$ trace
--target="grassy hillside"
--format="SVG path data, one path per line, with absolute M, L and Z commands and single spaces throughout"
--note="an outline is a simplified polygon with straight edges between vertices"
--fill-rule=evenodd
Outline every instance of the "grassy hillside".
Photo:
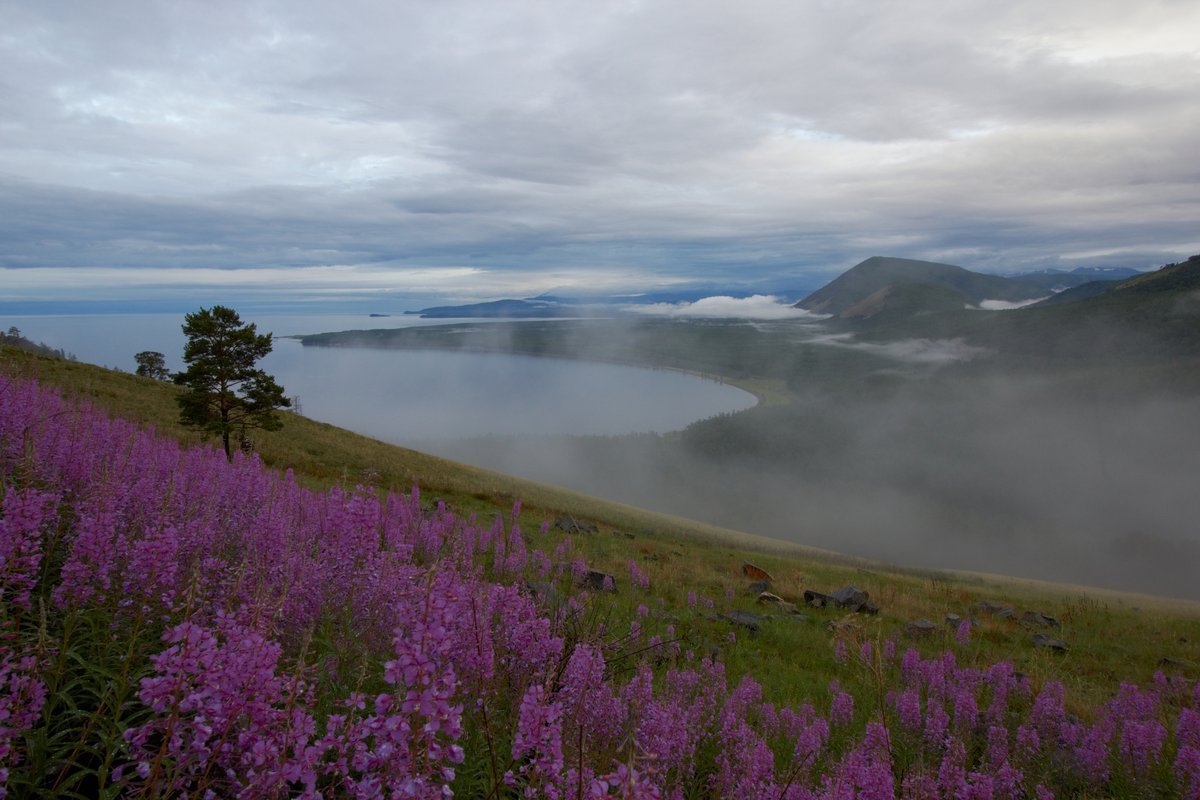
M 288 796 L 319 785 L 331 796 L 347 796 L 354 783 L 377 775 L 400 786 L 417 774 L 451 785 L 458 796 L 520 797 L 513 771 L 535 785 L 572 785 L 568 765 L 607 773 L 617 762 L 694 797 L 783 797 L 796 780 L 815 787 L 828 777 L 862 782 L 864 769 L 897 786 L 913 774 L 952 784 L 938 764 L 958 761 L 973 783 L 1014 774 L 991 757 L 999 732 L 1025 749 L 1017 762 L 1029 785 L 1049 785 L 1058 797 L 1133 796 L 1149 779 L 1161 796 L 1190 789 L 1189 758 L 1194 684 L 1200 670 L 1200 608 L 1193 604 L 985 575 L 905 571 L 669 518 L 425 456 L 289 415 L 284 430 L 255 441 L 263 462 L 324 493 L 309 493 L 241 458 L 228 465 L 219 453 L 181 455 L 172 445 L 35 396 L 13 379 L 21 376 L 190 444 L 195 439 L 174 423 L 174 387 L 129 375 L 6 348 L 0 350 L 0 402 L 5 545 L 1 699 L 17 736 L 0 765 L 11 796 L 121 797 L 131 787 L 156 797 L 212 786 L 220 797 L 239 785 L 271 785 L 252 796 Z M 868 593 L 874 613 L 804 603 L 806 590 L 828 594 L 851 584 Z M 1126 738 L 1145 730 L 1175 731 L 1169 744 L 1131 757 Z M 407 493 L 415 483 L 470 522 L 423 510 Z M 795 763 L 807 726 L 817 736 L 815 771 L 801 773 Z M 532 768 L 520 742 L 545 734 L 543 767 Z M 781 604 L 760 602 L 750 584 L 765 571 Z M 1082 735 L 1099 739 L 1108 766 L 1074 761 L 1090 753 Z M 614 592 L 586 588 L 587 569 L 608 573 Z M 1028 725 L 1046 730 L 1046 742 L 1028 752 Z M 896 747 L 878 750 L 879 725 L 888 725 Z M 669 740 L 697 749 L 683 763 Z M 630 775 L 616 769 L 604 797 Z M 904 797 L 929 796 L 908 785 Z
M 986 299 L 1016 301 L 1037 297 L 1042 291 L 1040 287 L 1026 283 L 1018 278 L 1009 278 L 972 272 L 953 265 L 907 259 L 874 256 L 860 263 L 798 303 L 797 307 L 811 311 L 839 316 L 854 308 L 879 292 L 910 284 L 921 284 L 959 295 L 962 302 L 977 303 Z
M 276 469 L 292 469 L 301 481 L 315 487 L 367 485 L 404 492 L 418 484 L 425 500 L 439 498 L 461 514 L 507 514 L 516 500 L 522 500 L 522 522 L 528 532 L 563 515 L 598 527 L 598 533 L 572 537 L 576 546 L 595 566 L 620 576 L 631 559 L 643 566 L 667 608 L 683 608 L 689 591 L 720 599 L 730 595 L 729 607 L 778 617 L 727 655 L 734 673 L 753 670 L 780 699 L 795 700 L 823 685 L 833 667 L 830 646 L 835 636 L 825 624 L 853 620 L 850 636 L 862 640 L 890 637 L 918 617 L 940 621 L 949 613 L 970 616 L 977 601 L 994 600 L 1021 610 L 1036 609 L 1065 620 L 1064 634 L 1074 648 L 1066 659 L 1032 648 L 1029 630 L 1014 621 L 981 617 L 975 655 L 981 659 L 1009 659 L 1036 675 L 1064 677 L 1081 698 L 1098 696 L 1123 679 L 1147 680 L 1166 657 L 1183 670 L 1200 663 L 1200 606 L 1181 601 L 981 574 L 905 570 L 605 501 L 544 484 L 524 481 L 383 443 L 293 414 L 285 414 L 285 428 L 277 433 L 259 433 L 254 444 L 264 463 Z M 0 351 L 0 372 L 30 377 L 188 443 L 200 441 L 176 423 L 175 386 L 123 373 L 3 347 Z M 801 604 L 804 590 L 828 591 L 852 583 L 867 591 L 882 607 L 879 616 L 865 617 L 812 609 L 807 622 L 799 625 L 755 604 L 740 569 L 745 560 L 760 565 L 775 577 L 773 592 Z M 695 635 L 716 643 L 729 623 L 701 623 Z M 795 651 L 815 654 L 802 675 L 786 655 Z M 534 533 L 535 544 L 552 546 L 566 534 L 552 527 L 546 540 Z M 942 642 L 951 632 L 947 629 L 933 641 Z

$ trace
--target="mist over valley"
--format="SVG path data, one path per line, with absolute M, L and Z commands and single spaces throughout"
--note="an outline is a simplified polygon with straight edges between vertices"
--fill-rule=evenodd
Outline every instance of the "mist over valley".
M 874 314 L 834 316 L 809 312 L 774 320 L 660 318 L 452 325 L 303 337 L 306 345 L 512 352 L 648 364 L 720 375 L 758 392 L 764 401 L 755 408 L 698 421 L 677 432 L 626 436 L 485 436 L 430 443 L 432 451 L 469 463 L 731 528 L 906 566 L 971 570 L 1196 598 L 1200 496 L 1193 490 L 1200 471 L 1200 380 L 1195 279 L 1200 259 L 1120 281 L 1073 303 L 1036 303 L 1012 310 L 988 312 L 969 300 L 914 307 L 912 297 L 956 292 L 952 287 L 890 279 L 881 294 L 908 297 L 900 306 L 882 301 Z M 854 307 L 882 290 L 866 282 Z M 879 263 L 871 259 L 855 270 L 871 272 Z

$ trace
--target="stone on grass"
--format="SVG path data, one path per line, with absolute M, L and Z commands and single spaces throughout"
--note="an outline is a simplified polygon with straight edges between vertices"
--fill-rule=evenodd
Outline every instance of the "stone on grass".
M 1025 611 L 1020 618 L 1020 622 L 1028 627 L 1061 628 L 1061 623 L 1056 618 L 1038 611 Z
M 771 587 L 771 582 L 767 580 L 759 580 L 751 583 L 748 587 L 748 591 L 750 594 L 757 595 L 768 591 Z
M 795 614 L 800 613 L 794 603 L 786 601 L 782 598 L 770 592 L 764 591 L 757 596 L 756 600 L 759 604 L 772 605 L 780 610 L 790 614 Z
M 909 638 L 918 639 L 922 639 L 931 637 L 941 629 L 937 624 L 927 619 L 923 618 L 908 622 L 905 626 L 905 633 Z
M 742 574 L 754 580 L 764 580 L 769 582 L 773 581 L 771 575 L 761 568 L 743 560 L 742 569 Z
M 587 523 L 578 522 L 573 516 L 556 516 L 553 527 L 564 531 L 569 534 L 579 534 L 594 533 L 598 532 L 597 526 Z
M 870 614 L 878 614 L 879 608 L 870 602 L 868 593 L 852 585 L 847 585 L 834 592 L 831 597 L 836 605 L 854 612 Z
M 812 590 L 806 590 L 803 595 L 805 603 L 814 608 L 825 608 L 834 604 L 833 598 L 828 595 Z
M 612 575 L 596 570 L 590 570 L 581 578 L 581 583 L 590 588 L 600 591 L 617 592 L 616 580 Z
M 984 600 L 976 603 L 976 609 L 987 614 L 1004 618 L 1014 618 L 1015 612 L 1012 608 L 995 601 L 989 600 Z
M 562 605 L 563 599 L 555 583 L 548 581 L 527 581 L 526 587 L 534 597 L 536 601 L 552 609 L 555 609 Z
M 734 610 L 725 614 L 719 615 L 720 618 L 742 627 L 745 627 L 753 633 L 759 630 L 765 617 L 750 612 L 738 610 Z
M 1069 646 L 1063 641 L 1052 637 L 1047 634 L 1038 632 L 1033 634 L 1032 641 L 1035 647 L 1045 648 L 1064 653 L 1069 650 Z

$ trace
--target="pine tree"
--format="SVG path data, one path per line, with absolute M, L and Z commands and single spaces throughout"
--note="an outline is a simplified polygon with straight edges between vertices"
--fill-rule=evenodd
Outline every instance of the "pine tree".
M 240 442 L 245 442 L 247 429 L 279 430 L 283 424 L 274 411 L 292 405 L 274 379 L 255 364 L 272 350 L 272 334 L 258 335 L 254 323 L 243 323 L 236 312 L 222 305 L 185 315 L 183 330 L 188 339 L 184 352 L 186 370 L 175 375 L 174 381 L 189 390 L 178 397 L 181 423 L 220 436 L 227 458 L 232 459 L 231 436 L 236 434 Z

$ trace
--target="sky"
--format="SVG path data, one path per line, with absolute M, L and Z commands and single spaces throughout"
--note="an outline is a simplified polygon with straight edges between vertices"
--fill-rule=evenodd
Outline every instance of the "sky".
M 702 286 L 761 294 L 816 287 L 871 255 L 923 258 L 999 273 L 1083 266 L 1150 268 L 1200 252 L 1200 4 L 1192 0 L 976 0 L 843 2 L 804 0 L 431 0 L 77 2 L 0 0 L 0 311 L 137 303 L 163 307 L 200 300 L 368 304 L 382 311 L 398 310 L 417 299 L 465 301 L 554 293 L 633 293 Z

